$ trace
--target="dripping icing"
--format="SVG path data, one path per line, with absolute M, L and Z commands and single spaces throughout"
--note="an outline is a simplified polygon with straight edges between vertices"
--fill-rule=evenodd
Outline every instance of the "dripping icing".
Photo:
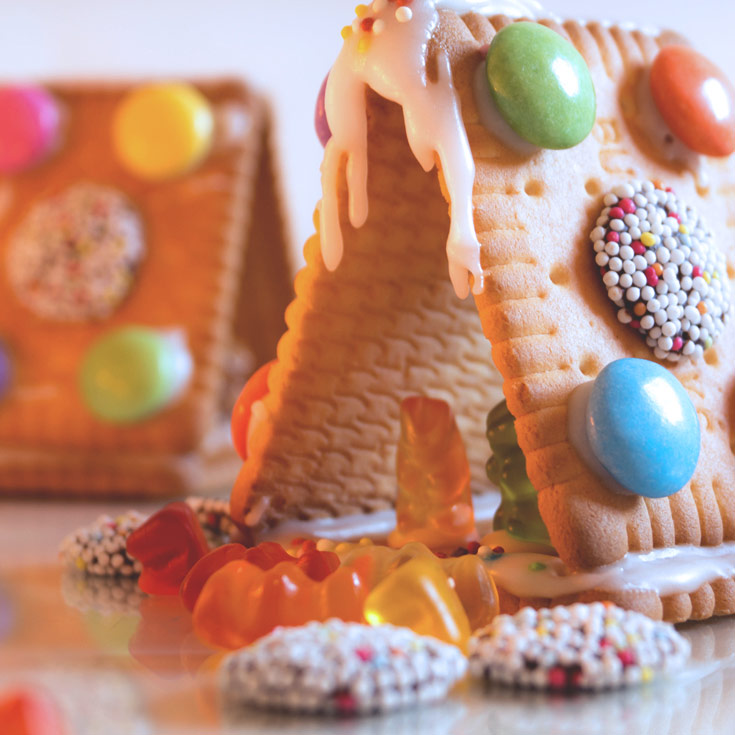
M 408 17 L 395 13 L 395 6 L 384 0 L 374 0 L 368 9 L 380 31 L 368 34 L 360 31 L 359 21 L 346 40 L 329 76 L 324 101 L 332 135 L 326 146 L 322 168 L 322 200 L 320 208 L 320 231 L 322 255 L 327 269 L 334 272 L 344 253 L 337 198 L 337 180 L 342 159 L 346 159 L 349 222 L 358 229 L 368 217 L 366 88 L 402 106 L 409 146 L 423 170 L 430 171 L 439 159 L 450 200 L 450 230 L 446 246 L 450 278 L 455 291 L 461 299 L 468 295 L 471 274 L 474 294 L 482 291 L 483 279 L 480 263 L 480 245 L 474 228 L 472 198 L 475 168 L 452 79 L 448 56 L 440 50 L 437 56 L 437 80 L 431 83 L 426 77 L 426 62 L 428 44 L 439 20 L 438 9 L 445 8 L 460 13 L 474 11 L 485 14 L 504 13 L 513 17 L 536 17 L 541 7 L 537 2 L 517 0 L 414 0 Z

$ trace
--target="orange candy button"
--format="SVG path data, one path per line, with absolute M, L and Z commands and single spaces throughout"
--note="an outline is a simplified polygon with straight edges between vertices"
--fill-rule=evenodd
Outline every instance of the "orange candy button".
M 684 46 L 665 46 L 658 54 L 651 67 L 650 82 L 652 95 L 661 114 L 675 135 L 690 148 L 699 153 L 712 156 L 729 156 L 735 149 L 735 90 L 725 75 L 710 61 L 692 49 Z

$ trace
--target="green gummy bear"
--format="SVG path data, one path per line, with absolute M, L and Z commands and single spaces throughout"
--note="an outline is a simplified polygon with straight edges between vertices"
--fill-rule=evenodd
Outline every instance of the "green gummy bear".
M 537 494 L 527 475 L 525 457 L 518 444 L 513 417 L 510 413 L 505 399 L 490 411 L 487 418 L 487 437 L 493 453 L 486 465 L 487 476 L 501 490 L 501 503 L 495 515 L 493 525 L 494 530 L 503 530 L 527 541 L 550 544 L 548 531 L 538 511 Z

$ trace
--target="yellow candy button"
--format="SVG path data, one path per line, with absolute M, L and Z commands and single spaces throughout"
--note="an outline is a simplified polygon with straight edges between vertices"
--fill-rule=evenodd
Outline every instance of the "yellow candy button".
M 143 178 L 155 180 L 167 179 L 183 174 L 195 167 L 207 154 L 211 146 L 214 124 L 211 107 L 205 97 L 192 86 L 182 83 L 158 83 L 139 87 L 125 97 L 116 110 L 113 125 L 113 142 L 119 161 L 132 173 Z

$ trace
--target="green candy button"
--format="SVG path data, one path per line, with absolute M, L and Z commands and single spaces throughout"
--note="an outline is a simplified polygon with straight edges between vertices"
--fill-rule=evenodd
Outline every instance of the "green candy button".
M 84 357 L 79 377 L 81 393 L 88 408 L 98 418 L 115 423 L 132 423 L 151 416 L 167 406 L 177 397 L 190 378 L 192 370 L 192 360 L 182 336 L 175 332 L 165 332 L 143 327 L 124 327 L 104 336 L 93 344 Z
M 575 146 L 587 137 L 594 124 L 596 111 L 595 91 L 587 64 L 574 46 L 553 30 L 537 23 L 519 22 L 507 26 L 497 33 L 488 50 L 486 60 L 486 74 L 493 99 L 502 116 L 518 135 L 534 145 L 549 149 L 565 149 Z

